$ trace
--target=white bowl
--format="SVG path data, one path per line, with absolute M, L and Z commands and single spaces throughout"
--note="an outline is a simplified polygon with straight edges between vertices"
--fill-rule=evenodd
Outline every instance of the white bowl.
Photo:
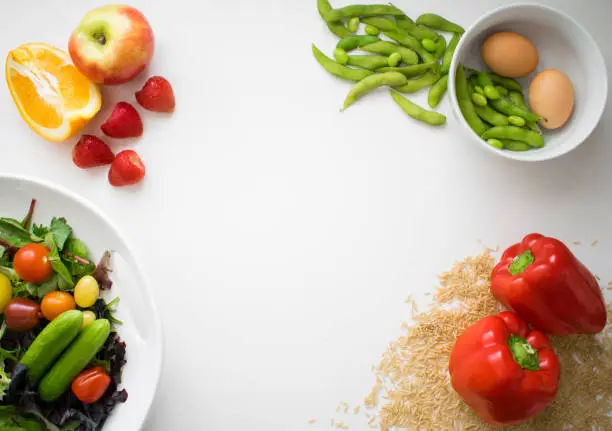
M 0 216 L 18 218 L 25 214 L 32 198 L 38 199 L 34 217 L 36 223 L 48 224 L 52 216 L 64 216 L 74 229 L 75 235 L 84 241 L 89 247 L 94 259 L 99 259 L 105 250 L 113 250 L 112 271 L 113 288 L 105 295 L 106 300 L 119 296 L 120 300 L 116 315 L 124 323 L 118 329 L 118 333 L 127 345 L 127 362 L 123 370 L 122 382 L 129 395 L 126 403 L 117 405 L 102 429 L 110 431 L 139 430 L 143 425 L 157 388 L 162 364 L 162 337 L 161 322 L 152 299 L 146 274 L 140 267 L 124 237 L 109 219 L 90 203 L 63 188 L 39 180 L 0 173 L 0 195 L 2 199 L 0 206 Z
M 599 122 L 605 107 L 607 95 L 607 72 L 604 59 L 595 41 L 583 26 L 567 15 L 552 8 L 533 4 L 517 4 L 498 8 L 482 17 L 468 29 L 461 39 L 456 49 L 449 74 L 449 92 L 453 109 L 470 140 L 492 152 L 507 158 L 525 161 L 538 161 L 552 159 L 567 153 L 580 145 L 591 133 Z M 575 105 L 572 117 L 562 128 L 552 131 L 544 130 L 545 147 L 524 152 L 516 152 L 495 149 L 482 140 L 469 126 L 462 115 L 457 100 L 455 86 L 456 69 L 459 64 L 479 70 L 487 70 L 480 54 L 481 46 L 487 37 L 498 31 L 514 31 L 527 37 L 536 47 L 539 53 L 539 63 L 535 72 L 519 81 L 523 87 L 527 103 L 528 86 L 535 74 L 545 69 L 557 69 L 568 75 L 575 88 Z

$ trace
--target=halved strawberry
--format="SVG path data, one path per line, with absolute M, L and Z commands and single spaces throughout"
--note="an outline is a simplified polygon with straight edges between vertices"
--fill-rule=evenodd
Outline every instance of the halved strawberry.
M 138 137 L 143 134 L 143 124 L 140 116 L 134 107 L 130 104 L 126 102 L 119 102 L 112 111 L 111 115 L 101 127 L 101 130 L 108 136 L 115 138 L 121 138 Z
M 109 146 L 98 137 L 90 135 L 83 135 L 73 149 L 72 154 L 73 161 L 77 167 L 84 169 L 100 166 L 112 163 L 115 158 L 115 156 Z
M 175 96 L 171 84 L 164 78 L 160 76 L 154 76 L 149 78 L 141 90 L 135 93 L 136 99 L 141 106 L 148 110 L 158 112 L 172 112 L 175 107 Z
M 138 154 L 132 150 L 124 150 L 117 154 L 110 168 L 108 176 L 110 184 L 117 187 L 131 185 L 138 183 L 144 178 L 146 170 L 144 165 Z

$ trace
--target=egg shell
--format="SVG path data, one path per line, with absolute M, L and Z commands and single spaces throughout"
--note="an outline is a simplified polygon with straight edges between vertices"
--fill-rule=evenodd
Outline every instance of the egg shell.
M 540 124 L 547 129 L 557 129 L 564 125 L 568 120 L 573 112 L 575 97 L 575 91 L 572 83 L 565 73 L 554 69 L 548 69 L 539 73 L 532 81 L 529 88 L 529 104 L 533 112 L 542 117 Z
M 484 62 L 492 71 L 502 76 L 514 78 L 518 78 L 526 76 L 535 70 L 539 62 L 539 57 L 537 49 L 529 39 L 517 33 L 511 32 L 498 32 L 488 37 L 483 44 L 481 50 L 481 54 Z

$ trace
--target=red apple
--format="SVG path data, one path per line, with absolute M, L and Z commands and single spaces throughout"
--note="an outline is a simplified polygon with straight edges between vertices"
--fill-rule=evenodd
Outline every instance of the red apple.
M 124 5 L 108 5 L 90 11 L 85 16 L 70 38 L 69 45 L 69 52 L 76 67 L 86 76 L 96 83 L 101 84 L 122 84 L 136 77 L 150 63 L 154 50 L 154 37 L 152 29 L 143 14 L 135 8 Z

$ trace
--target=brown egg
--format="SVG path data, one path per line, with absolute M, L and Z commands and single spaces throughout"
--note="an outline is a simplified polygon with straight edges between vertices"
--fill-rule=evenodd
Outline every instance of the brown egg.
M 563 72 L 553 69 L 541 71 L 532 81 L 529 88 L 529 105 L 534 112 L 543 118 L 540 123 L 544 128 L 551 129 L 555 129 L 564 125 L 570 117 L 573 111 L 575 96 L 575 90 L 569 78 Z
M 537 50 L 530 40 L 520 34 L 512 32 L 499 32 L 492 35 L 486 39 L 482 47 L 481 52 L 482 57 L 487 66 L 494 72 L 502 76 L 514 78 L 523 77 L 529 74 L 535 70 L 539 62 L 539 58 Z

